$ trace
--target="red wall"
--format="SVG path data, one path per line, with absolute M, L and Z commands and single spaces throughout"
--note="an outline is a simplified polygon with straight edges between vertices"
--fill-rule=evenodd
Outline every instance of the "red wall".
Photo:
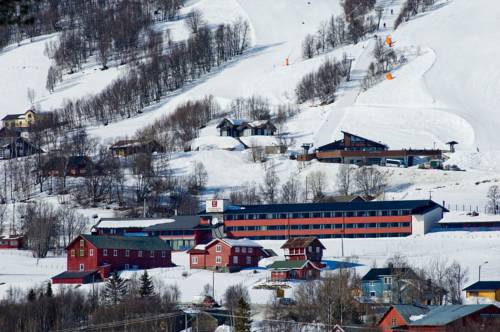
M 244 231 L 231 231 L 226 233 L 230 236 L 239 237 L 268 236 L 309 235 L 334 234 L 343 234 L 342 228 L 332 229 L 319 229 L 297 230 L 293 230 L 288 226 L 295 225 L 301 225 L 305 224 L 309 225 L 320 224 L 333 224 L 340 225 L 344 224 L 369 223 L 398 222 L 408 222 L 411 224 L 407 227 L 362 228 L 345 228 L 345 234 L 366 234 L 389 233 L 412 233 L 411 225 L 412 215 L 406 215 L 404 216 L 388 216 L 356 217 L 334 218 L 308 218 L 286 219 L 264 219 L 242 220 L 225 220 L 223 224 L 227 227 L 233 226 L 265 226 L 278 225 L 287 226 L 288 230 Z
M 401 315 L 393 308 L 391 308 L 389 313 L 385 316 L 379 324 L 379 328 L 384 332 L 388 332 L 392 331 L 393 324 L 392 322 L 395 318 L 395 322 L 394 326 L 402 326 L 407 324 Z
M 291 278 L 291 271 L 272 271 L 271 274 L 271 279 L 274 280 L 298 279 L 304 280 L 309 279 L 318 279 L 320 276 L 320 271 L 311 267 L 308 265 L 302 269 L 298 270 L 294 270 L 296 271 L 296 276 L 295 278 Z M 312 271 L 312 276 L 309 276 L 309 271 Z
M 80 247 L 80 236 L 68 247 L 67 254 L 67 271 L 79 271 L 81 262 L 84 264 L 84 271 L 89 271 L 94 270 L 101 266 L 109 264 L 111 271 L 125 269 L 125 265 L 128 264 L 130 269 L 135 265 L 140 269 L 144 269 L 160 267 L 167 267 L 172 266 L 170 250 L 165 250 L 165 257 L 162 257 L 162 251 L 154 251 L 154 257 L 150 257 L 150 251 L 143 251 L 142 256 L 144 257 L 139 257 L 139 250 L 129 250 L 129 256 L 126 258 L 124 249 L 117 249 L 117 257 L 113 255 L 114 248 L 108 248 L 107 256 L 104 256 L 104 250 L 95 248 L 91 243 L 85 240 L 83 247 Z M 89 256 L 89 249 L 94 249 L 94 256 Z M 80 257 L 80 248 L 84 248 L 84 253 L 83 257 Z M 73 248 L 75 251 L 76 257 L 72 257 L 71 252 Z
M 237 267 L 251 267 L 258 266 L 258 262 L 260 258 L 265 256 L 260 248 L 252 247 L 252 253 L 247 252 L 251 247 L 244 247 L 239 246 L 241 252 L 236 253 L 235 247 L 231 247 L 222 241 L 217 240 L 205 248 L 207 252 L 205 255 L 196 253 L 190 253 L 190 263 L 191 268 Z M 192 264 L 192 256 L 198 256 L 198 264 Z M 221 252 L 216 252 L 217 243 L 221 245 Z M 233 256 L 238 256 L 238 263 L 233 263 Z M 221 256 L 221 263 L 216 263 L 216 257 Z M 246 259 L 247 255 L 251 257 L 251 261 L 248 265 Z M 245 253 L 242 252 L 242 248 L 245 248 Z M 206 256 L 203 259 L 202 256 Z
M 20 249 L 22 246 L 22 238 L 19 238 L 15 239 L 0 239 L 0 249 Z

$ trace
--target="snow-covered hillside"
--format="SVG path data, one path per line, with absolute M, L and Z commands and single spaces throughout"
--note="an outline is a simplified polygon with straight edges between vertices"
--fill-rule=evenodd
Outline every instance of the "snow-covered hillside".
M 181 17 L 193 9 L 199 9 L 210 26 L 233 22 L 241 17 L 250 22 L 252 46 L 248 51 L 181 89 L 136 117 L 99 127 L 89 128 L 89 133 L 106 144 L 116 139 L 133 136 L 137 130 L 172 112 L 179 104 L 211 95 L 224 107 L 236 98 L 257 95 L 268 99 L 272 105 L 294 103 L 296 83 L 306 74 L 318 68 L 325 58 L 341 58 L 344 52 L 354 59 L 351 83 L 342 83 L 336 103 L 324 106 L 300 105 L 300 112 L 286 121 L 283 130 L 295 139 L 295 150 L 305 143 L 314 143 L 315 147 L 339 138 L 341 129 L 387 144 L 392 148 L 447 148 L 445 142 L 458 140 L 457 153 L 449 155 L 448 163 L 460 166 L 466 172 L 391 168 L 386 199 L 417 199 L 430 198 L 460 207 L 485 208 L 487 187 L 500 181 L 500 69 L 500 45 L 496 34 L 500 28 L 500 2 L 488 0 L 440 0 L 432 11 L 416 16 L 393 32 L 392 25 L 404 0 L 379 0 L 385 10 L 383 18 L 386 28 L 376 32 L 383 37 L 390 34 L 396 42 L 394 48 L 397 53 L 406 57 L 409 61 L 393 72 L 394 80 L 379 82 L 364 92 L 360 83 L 372 59 L 373 39 L 365 39 L 354 45 L 346 45 L 308 60 L 302 58 L 301 45 L 305 36 L 316 32 L 321 21 L 342 14 L 339 0 L 191 0 L 181 11 Z M 10 113 L 20 113 L 30 106 L 26 94 L 28 87 L 36 91 L 35 101 L 44 111 L 59 106 L 66 100 L 98 92 L 127 70 L 127 66 L 114 67 L 102 72 L 96 63 L 90 62 L 79 72 L 66 76 L 51 95 L 45 88 L 46 74 L 51 62 L 44 54 L 45 42 L 56 39 L 55 34 L 8 47 L 0 53 L 0 117 Z M 494 262 L 499 250 L 499 233 L 487 232 L 479 234 L 457 233 L 432 234 L 428 236 L 392 239 L 351 239 L 346 241 L 347 255 L 358 255 L 361 262 L 367 266 L 375 259 L 379 265 L 396 251 L 406 252 L 416 264 L 437 256 L 458 260 L 474 272 L 478 261 L 490 260 L 484 271 L 486 278 L 500 278 L 500 265 Z M 226 194 L 248 182 L 261 183 L 267 164 L 255 163 L 237 140 L 218 136 L 214 122 L 201 131 L 201 137 L 192 142 L 192 151 L 173 154 L 169 164 L 175 175 L 183 176 L 190 173 L 196 162 L 202 162 L 207 170 L 209 195 L 218 190 Z M 11 275 L 0 275 L 0 295 L 9 284 L 24 285 L 43 280 L 61 270 L 62 259 L 44 260 L 38 268 L 30 257 L 6 254 L 0 257 L 0 272 L 13 267 Z M 313 161 L 303 165 L 282 155 L 270 157 L 283 184 L 292 174 L 301 181 L 313 171 L 324 171 L 329 192 L 335 191 L 335 178 L 340 166 Z M 210 274 L 199 272 L 184 280 L 180 269 L 175 272 L 158 271 L 158 276 L 182 286 L 184 301 L 196 294 Z M 182 20 L 155 25 L 158 30 L 170 30 L 173 41 L 185 39 L 189 34 Z M 266 276 L 244 272 L 222 280 L 228 284 L 246 281 L 250 285 Z M 327 240 L 327 257 L 339 256 L 339 240 Z M 258 302 L 266 302 L 267 294 L 258 293 L 254 299 Z M 176 259 L 187 264 L 185 254 L 177 254 Z M 279 251 L 278 243 L 265 243 Z

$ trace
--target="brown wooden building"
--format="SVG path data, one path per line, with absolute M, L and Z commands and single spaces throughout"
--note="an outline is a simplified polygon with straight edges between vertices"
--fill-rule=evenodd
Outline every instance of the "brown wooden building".
M 153 140 L 146 141 L 134 140 L 120 140 L 109 147 L 115 157 L 126 157 L 133 154 L 142 153 L 163 152 L 163 148 L 157 141 Z
M 432 149 L 408 149 L 390 150 L 388 146 L 380 142 L 376 142 L 363 137 L 343 131 L 343 139 L 318 147 L 312 154 L 306 154 L 298 156 L 298 160 L 303 161 L 311 160 L 315 158 L 323 162 L 363 165 L 385 165 L 391 161 L 397 161 L 403 166 L 409 167 L 418 164 L 419 158 L 434 159 L 443 159 L 442 150 Z

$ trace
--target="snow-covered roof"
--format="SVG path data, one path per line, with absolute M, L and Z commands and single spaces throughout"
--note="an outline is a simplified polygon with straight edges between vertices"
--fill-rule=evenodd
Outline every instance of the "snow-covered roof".
M 500 222 L 500 215 L 487 214 L 481 213 L 475 216 L 469 212 L 453 211 L 444 214 L 443 219 L 439 220 L 439 224 L 454 223 L 469 223 L 482 222 L 480 223 L 489 222 Z
M 211 243 L 217 240 L 223 241 L 225 243 L 232 247 L 236 246 L 253 247 L 262 247 L 261 245 L 256 242 L 253 241 L 246 238 L 240 239 L 235 239 L 223 238 L 219 238 L 221 239 L 216 239 L 211 242 Z
M 143 228 L 159 224 L 169 223 L 175 221 L 174 219 L 162 218 L 138 218 L 134 219 L 122 218 L 102 218 L 93 228 Z
M 272 146 L 276 146 L 280 145 L 280 144 L 275 136 L 274 136 L 253 135 L 255 136 L 244 136 L 240 137 L 240 139 L 243 143 L 249 147 L 259 147 Z

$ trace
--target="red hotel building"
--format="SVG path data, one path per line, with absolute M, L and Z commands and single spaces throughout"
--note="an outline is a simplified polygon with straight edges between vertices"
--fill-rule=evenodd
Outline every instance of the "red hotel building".
M 277 204 L 259 205 L 231 205 L 224 201 L 220 200 L 215 204 L 211 201 L 207 201 L 207 209 L 200 214 L 202 219 L 222 221 L 224 225 L 224 231 L 228 237 L 241 238 L 247 238 L 255 240 L 276 240 L 297 237 L 311 236 L 321 238 L 364 238 L 387 237 L 401 237 L 416 234 L 425 234 L 443 218 L 443 213 L 449 211 L 440 205 L 430 200 L 373 201 L 326 203 Z

